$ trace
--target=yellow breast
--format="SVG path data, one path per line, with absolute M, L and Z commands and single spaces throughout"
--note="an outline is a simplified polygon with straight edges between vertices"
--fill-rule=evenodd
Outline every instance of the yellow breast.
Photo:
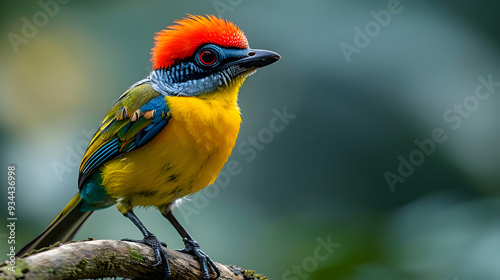
M 129 207 L 142 206 L 153 206 L 160 207 L 168 204 L 183 196 L 194 193 L 214 182 L 217 176 L 230 155 L 235 143 L 239 131 L 241 120 L 239 109 L 236 102 L 237 94 L 241 82 L 220 92 L 200 97 L 164 97 L 170 109 L 170 118 L 167 125 L 157 136 L 144 146 L 128 153 L 121 157 L 110 161 L 102 167 L 103 183 L 107 193 Z

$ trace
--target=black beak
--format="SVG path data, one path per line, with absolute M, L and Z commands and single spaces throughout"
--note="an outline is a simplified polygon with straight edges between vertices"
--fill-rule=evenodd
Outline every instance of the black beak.
M 266 50 L 258 50 L 250 49 L 248 55 L 248 56 L 242 58 L 232 62 L 225 66 L 234 66 L 236 65 L 242 68 L 247 69 L 254 69 L 266 66 L 275 62 L 279 60 L 281 57 L 280 55 L 274 52 Z

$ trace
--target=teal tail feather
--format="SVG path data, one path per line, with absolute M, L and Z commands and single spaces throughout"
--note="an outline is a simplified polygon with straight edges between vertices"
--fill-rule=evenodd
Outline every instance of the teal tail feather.
M 50 225 L 39 235 L 37 237 L 27 244 L 17 252 L 16 256 L 19 257 L 36 249 L 40 249 L 44 247 L 47 247 L 58 241 L 63 242 L 71 240 L 76 234 L 82 225 L 93 212 L 94 211 L 82 212 L 81 209 L 83 202 L 78 192 Z

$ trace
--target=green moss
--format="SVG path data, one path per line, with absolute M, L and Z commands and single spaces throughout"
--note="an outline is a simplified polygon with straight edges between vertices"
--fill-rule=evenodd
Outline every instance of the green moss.
M 30 270 L 29 265 L 25 260 L 21 259 L 17 258 L 19 259 L 16 259 L 16 264 L 14 272 L 16 279 L 19 278 L 24 278 L 24 273 L 28 272 Z
M 87 267 L 88 263 L 88 261 L 84 259 L 83 259 L 76 265 L 74 269 L 71 269 L 71 271 L 66 270 L 65 275 L 69 275 L 74 278 L 77 279 L 77 277 L 83 273 Z
M 115 267 L 113 263 L 113 262 L 116 258 L 116 253 L 115 255 L 114 253 L 110 255 L 109 258 L 103 257 L 97 254 L 96 256 L 95 254 L 94 260 L 96 267 L 100 270 L 113 270 Z
M 129 247 L 129 253 L 132 259 L 139 262 L 143 260 L 143 257 L 140 252 L 141 252 L 140 250 L 132 248 L 133 247 Z
M 256 274 L 255 271 L 251 270 L 244 270 L 243 273 L 244 279 L 255 280 L 265 280 L 269 279 L 267 277 L 260 274 Z
M 84 271 L 86 268 L 88 264 L 88 261 L 84 259 L 82 259 L 76 266 L 77 269 Z
M 49 250 L 53 248 L 58 247 L 62 244 L 59 241 L 47 247 L 45 247 L 38 249 L 33 250 L 28 253 L 25 254 L 21 256 L 22 258 L 38 253 Z
M 55 269 L 51 268 L 47 268 L 47 270 L 46 270 L 49 274 L 53 274 L 55 271 Z

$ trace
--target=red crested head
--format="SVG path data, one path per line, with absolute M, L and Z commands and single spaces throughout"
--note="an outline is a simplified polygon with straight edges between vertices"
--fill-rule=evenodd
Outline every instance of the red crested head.
M 195 54 L 196 50 L 202 45 L 210 43 L 218 45 L 227 48 L 235 48 L 244 49 L 249 47 L 248 42 L 243 32 L 233 23 L 211 15 L 202 16 L 188 15 L 188 17 L 180 20 L 176 20 L 174 25 L 169 26 L 165 29 L 157 33 L 155 37 L 155 45 L 152 49 L 152 56 L 153 70 L 164 68 L 168 68 L 176 62 L 181 61 Z

